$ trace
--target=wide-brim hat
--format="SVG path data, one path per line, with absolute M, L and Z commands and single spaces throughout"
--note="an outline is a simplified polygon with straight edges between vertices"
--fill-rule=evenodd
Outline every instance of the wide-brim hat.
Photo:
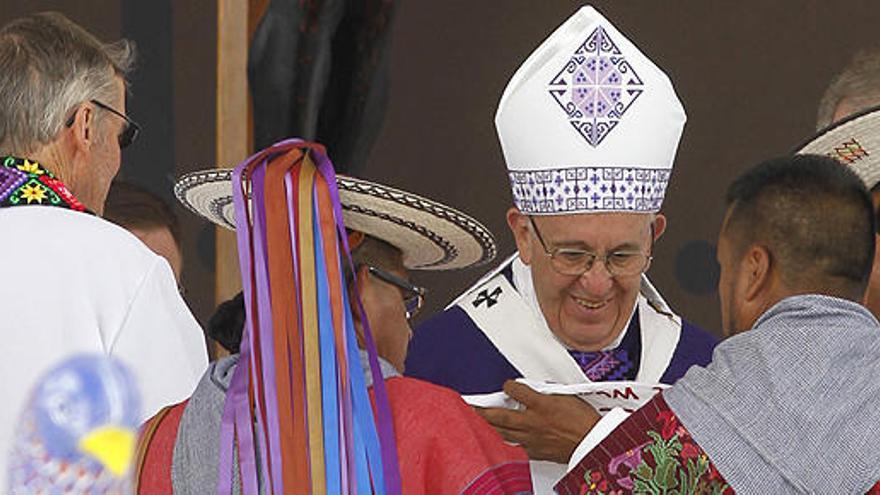
M 444 270 L 471 267 L 489 262 L 496 256 L 497 246 L 491 232 L 477 220 L 453 208 L 418 195 L 366 180 L 345 176 L 337 176 L 337 183 L 346 227 L 385 241 L 401 250 L 404 264 L 408 269 L 433 270 Z M 232 169 L 210 169 L 186 174 L 177 180 L 174 187 L 175 195 L 188 209 L 220 226 L 235 230 L 235 218 L 232 194 Z
M 796 154 L 815 154 L 826 155 L 850 167 L 863 181 L 867 188 L 871 189 L 880 183 L 880 105 L 859 112 L 837 122 L 821 130 L 814 136 L 796 148 Z

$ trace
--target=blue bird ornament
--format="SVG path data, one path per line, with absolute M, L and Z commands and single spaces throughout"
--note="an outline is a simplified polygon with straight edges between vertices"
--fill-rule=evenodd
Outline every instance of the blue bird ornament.
M 78 355 L 64 361 L 47 372 L 36 384 L 21 416 L 9 459 L 9 492 L 15 494 L 126 494 L 131 492 L 130 474 L 140 417 L 139 395 L 133 375 L 118 361 L 99 355 Z

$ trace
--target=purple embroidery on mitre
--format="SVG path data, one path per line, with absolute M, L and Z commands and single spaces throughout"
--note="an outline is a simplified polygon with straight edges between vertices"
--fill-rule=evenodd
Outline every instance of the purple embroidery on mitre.
M 643 91 L 643 82 L 602 27 L 597 27 L 584 43 L 578 47 L 571 58 L 550 83 L 549 92 L 567 115 L 570 123 L 579 134 L 593 147 L 597 147 L 617 125 L 625 113 Z
M 0 202 L 4 201 L 12 194 L 23 184 L 27 181 L 29 177 L 27 173 L 12 168 L 4 167 L 0 167 Z
M 607 167 L 595 167 L 591 166 L 509 172 L 515 204 L 525 214 L 564 214 L 568 213 L 614 211 L 639 212 L 656 212 L 660 210 L 671 173 L 670 169 L 658 169 Z

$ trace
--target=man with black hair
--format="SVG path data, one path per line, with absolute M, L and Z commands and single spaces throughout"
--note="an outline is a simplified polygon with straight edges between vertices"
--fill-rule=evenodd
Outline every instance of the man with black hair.
M 213 351 L 215 358 L 219 358 L 239 353 L 243 327 L 245 322 L 243 293 L 239 292 L 232 298 L 221 303 L 210 318 L 205 330 L 207 336 L 214 346 Z
M 744 270 L 736 274 L 754 277 L 774 265 L 772 287 L 781 296 L 774 298 L 757 298 L 759 304 L 748 314 L 748 309 L 753 307 L 749 280 L 732 278 L 730 271 L 723 271 L 719 282 L 723 327 L 726 332 L 736 333 L 748 329 L 740 321 L 753 321 L 788 290 L 803 293 L 820 293 L 859 302 L 864 294 L 873 259 L 875 222 L 873 208 L 861 189 L 843 179 L 851 179 L 854 174 L 830 160 L 812 155 L 801 155 L 796 157 L 772 160 L 742 176 L 730 186 L 727 196 L 728 209 L 719 239 L 718 256 L 723 268 L 741 259 L 754 274 Z M 736 311 L 734 305 L 747 312 Z
M 728 188 L 726 213 L 719 239 L 718 258 L 722 268 L 719 288 L 725 333 L 734 335 L 716 347 L 711 364 L 692 367 L 680 381 L 621 422 L 619 415 L 610 415 L 597 422 L 578 451 L 588 453 L 556 487 L 562 493 L 590 493 L 620 490 L 637 492 L 675 490 L 684 493 L 867 493 L 880 477 L 880 454 L 875 447 L 880 441 L 880 382 L 880 323 L 860 304 L 870 275 L 875 239 L 875 222 L 871 198 L 856 174 L 831 159 L 813 154 L 771 159 L 746 172 Z M 601 432 L 614 430 L 602 440 Z M 598 419 L 591 410 L 583 414 Z

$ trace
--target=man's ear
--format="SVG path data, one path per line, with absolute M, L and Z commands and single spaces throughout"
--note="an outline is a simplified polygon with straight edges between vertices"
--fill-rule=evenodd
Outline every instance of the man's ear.
M 528 217 L 515 207 L 511 207 L 507 212 L 507 222 L 515 240 L 520 258 L 526 265 L 530 264 L 532 251 L 531 248 Z
M 771 281 L 772 258 L 770 253 L 765 246 L 757 245 L 751 245 L 748 250 L 743 261 L 744 267 L 744 271 L 743 275 L 745 279 L 744 294 L 745 300 L 751 302 L 757 300 L 766 290 L 770 289 Z
M 96 115 L 94 110 L 90 105 L 82 104 L 76 111 L 73 116 L 73 122 L 69 127 L 72 144 L 78 152 L 85 152 L 89 150 L 94 143 L 96 136 Z
M 654 236 L 653 241 L 656 242 L 662 236 L 666 229 L 667 225 L 667 220 L 665 216 L 661 213 L 657 213 L 653 221 L 653 234 Z

